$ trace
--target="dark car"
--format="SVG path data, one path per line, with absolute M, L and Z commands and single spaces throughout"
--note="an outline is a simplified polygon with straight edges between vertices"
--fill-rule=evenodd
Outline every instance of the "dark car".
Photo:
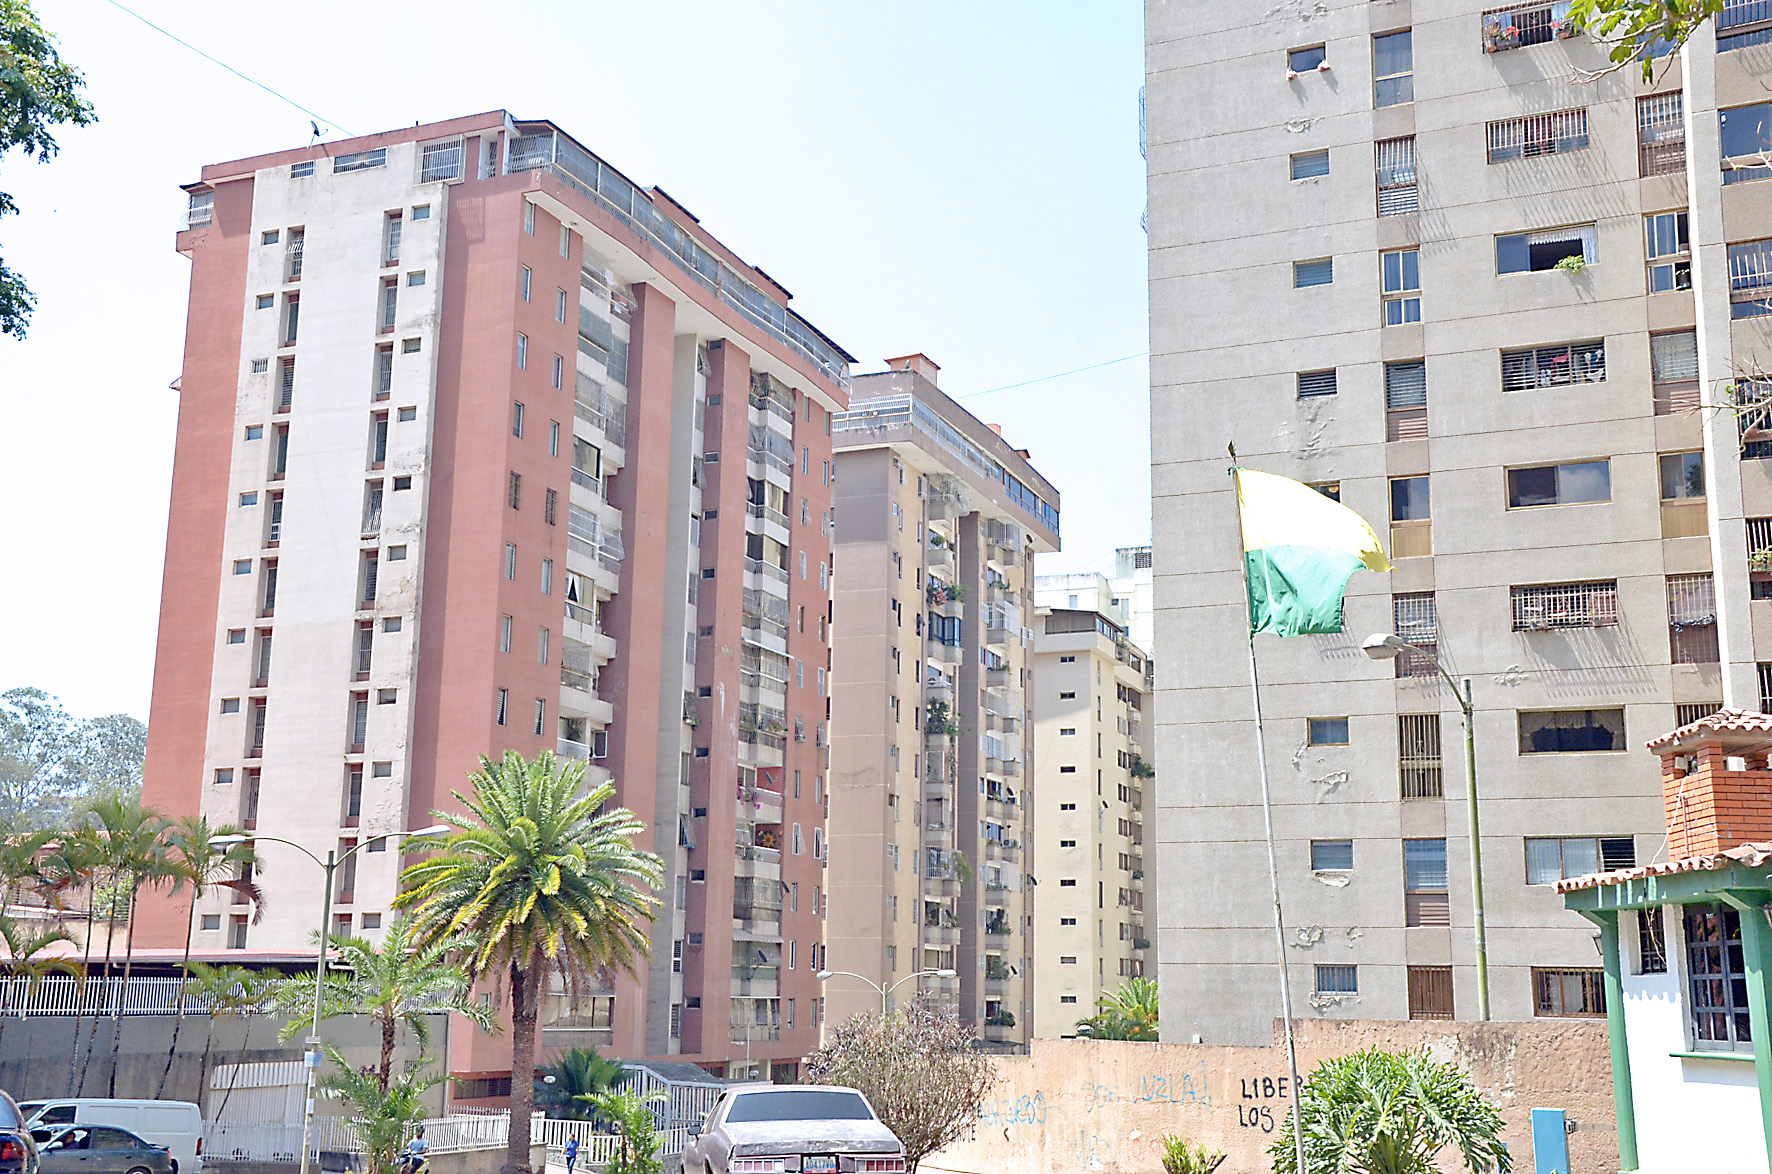
M 39 1174 L 39 1153 L 31 1134 L 25 1129 L 23 1116 L 11 1095 L 0 1090 L 0 1174 Z
M 32 1132 L 40 1155 L 40 1174 L 173 1174 L 175 1166 L 167 1148 L 148 1142 L 131 1132 L 114 1126 L 94 1125 L 58 1125 L 38 1128 Z

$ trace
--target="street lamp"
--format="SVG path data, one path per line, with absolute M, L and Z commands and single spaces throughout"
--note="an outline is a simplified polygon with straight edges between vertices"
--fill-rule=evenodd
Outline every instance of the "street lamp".
M 329 849 L 324 862 L 304 845 L 281 837 L 253 834 L 231 834 L 213 837 L 209 842 L 212 849 L 226 849 L 242 844 L 259 841 L 274 842 L 297 849 L 324 870 L 325 884 L 315 983 L 313 1016 L 306 1057 L 306 1097 L 300 1174 L 309 1174 L 310 1149 L 312 1145 L 317 1071 L 322 1063 L 320 1024 L 332 906 L 334 872 L 337 867 L 368 843 L 378 840 L 432 836 L 449 832 L 451 828 L 440 824 L 413 831 L 394 832 L 365 839 L 341 855 Z
M 850 972 L 841 972 L 826 970 L 818 971 L 815 976 L 820 982 L 824 982 L 836 976 L 844 976 L 858 979 L 880 993 L 882 1000 L 882 1019 L 888 1012 L 888 1000 L 891 992 L 901 985 L 919 978 L 929 976 L 948 978 L 957 977 L 957 971 L 950 968 L 923 970 L 906 976 L 887 986 L 883 986 L 864 976 Z
M 1465 758 L 1467 782 L 1466 799 L 1474 917 L 1474 933 L 1477 980 L 1478 1020 L 1487 1022 L 1490 1017 L 1488 972 L 1474 732 L 1473 709 L 1470 677 L 1463 678 L 1462 685 L 1452 677 L 1434 653 L 1405 641 L 1393 633 L 1375 633 L 1364 641 L 1362 648 L 1371 659 L 1381 661 L 1394 660 L 1401 652 L 1410 651 L 1428 660 L 1451 688 L 1462 709 L 1465 735 Z

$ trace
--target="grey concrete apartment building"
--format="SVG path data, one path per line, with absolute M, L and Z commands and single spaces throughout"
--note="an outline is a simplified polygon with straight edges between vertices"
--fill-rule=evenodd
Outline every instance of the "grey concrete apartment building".
M 972 1024 L 992 1050 L 1025 1049 L 1032 1017 L 1032 839 L 1033 557 L 1059 546 L 1059 495 L 1019 451 L 936 388 L 937 365 L 921 354 L 887 360 L 890 369 L 856 379 L 849 410 L 833 417 L 835 548 L 831 713 L 828 900 L 825 965 L 836 973 L 828 982 L 828 1023 L 922 994 Z
M 1527 4 L 1494 12 L 1471 0 L 1323 0 L 1225 19 L 1224 10 L 1157 2 L 1146 5 L 1158 759 L 1166 764 L 1155 821 L 1162 886 L 1155 911 L 1166 1039 L 1264 1043 L 1278 1006 L 1244 636 L 1247 624 L 1226 444 L 1235 441 L 1242 464 L 1319 485 L 1387 533 L 1395 570 L 1351 581 L 1344 635 L 1258 639 L 1292 993 L 1300 1015 L 1367 1018 L 1476 1016 L 1461 712 L 1425 660 L 1369 661 L 1359 646 L 1368 633 L 1395 631 L 1473 681 L 1493 1016 L 1499 1020 L 1602 1013 L 1593 930 L 1561 908 L 1550 881 L 1663 855 L 1663 802 L 1652 759 L 1626 751 L 1721 704 L 1765 708 L 1772 625 L 1772 541 L 1772 447 L 1762 429 L 1772 285 L 1772 106 L 1772 4 L 1736 2 L 1646 82 L 1632 69 L 1578 85 L 1575 71 L 1604 67 L 1603 49 L 1561 23 L 1567 5 Z

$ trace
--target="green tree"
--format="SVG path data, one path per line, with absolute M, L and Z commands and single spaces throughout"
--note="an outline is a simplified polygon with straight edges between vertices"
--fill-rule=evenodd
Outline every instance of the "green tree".
M 44 163 L 59 151 L 51 129 L 62 123 L 85 125 L 93 121 L 92 106 L 77 94 L 85 83 L 78 71 L 61 60 L 51 38 L 25 0 L 0 0 L 0 154 L 18 146 L 26 156 Z M 35 300 L 22 278 L 0 259 L 0 333 L 23 339 Z M 17 211 L 15 200 L 5 192 L 0 192 L 0 216 Z
M 1173 1133 L 1165 1133 L 1160 1140 L 1161 1151 L 1160 1156 L 1165 1174 L 1211 1174 L 1224 1162 L 1226 1155 L 1221 1151 L 1209 1150 L 1203 1143 L 1192 1141 Z
M 334 1068 L 319 1084 L 320 1091 L 344 1099 L 357 1108 L 359 1114 L 352 1119 L 359 1129 L 371 1174 L 395 1174 L 402 1149 L 426 1113 L 423 1094 L 446 1078 L 424 1067 L 401 1072 L 384 1084 L 373 1069 L 353 1069 L 336 1048 L 328 1046 L 325 1051 Z M 512 1134 L 521 1133 L 526 1146 L 529 1131 L 513 1129 Z
M 6 1012 L 12 1010 L 15 997 L 22 1005 L 36 989 L 43 979 L 52 974 L 62 974 L 78 979 L 80 970 L 68 957 L 45 954 L 53 946 L 74 940 L 59 927 L 33 927 L 24 925 L 0 913 L 0 946 L 6 953 L 0 964 L 6 978 L 4 998 L 0 998 L 0 1034 L 4 1029 Z
M 1724 0 L 1573 0 L 1567 18 L 1575 27 L 1591 32 L 1608 50 L 1612 66 L 1602 73 L 1608 73 L 1640 62 L 1645 81 L 1653 79 L 1653 51 L 1660 44 L 1677 51 L 1705 22 L 1724 11 Z
M 254 923 L 262 919 L 264 910 L 263 894 L 251 878 L 251 870 L 259 861 L 251 843 L 213 844 L 218 837 L 238 835 L 239 829 L 230 824 L 212 828 L 204 815 L 180 817 L 167 828 L 168 868 L 179 884 L 189 886 L 191 895 L 180 970 L 188 976 L 197 904 L 211 889 L 224 886 L 243 896 L 252 906 Z M 181 986 L 167 1057 L 155 1096 L 162 1097 L 176 1057 L 186 1011 L 186 996 Z
M 138 800 L 146 739 L 146 725 L 124 713 L 80 721 L 68 714 L 57 699 L 37 688 L 15 688 L 0 695 L 0 825 L 20 831 L 77 827 L 96 800 L 109 795 Z M 4 86 L 4 68 L 0 65 L 0 92 Z M 0 41 L 0 60 L 5 52 Z
M 588 1120 L 590 1113 L 584 1102 L 587 1096 L 613 1088 L 622 1078 L 624 1070 L 620 1061 L 601 1057 L 595 1048 L 573 1048 L 560 1053 L 553 1063 L 543 1067 L 535 1083 L 535 1108 L 553 1119 Z
M 592 1117 L 611 1125 L 619 1138 L 616 1151 L 602 1168 L 602 1174 L 660 1174 L 662 1166 L 657 1128 L 652 1106 L 668 1101 L 668 1095 L 662 1092 L 645 1095 L 630 1091 L 611 1089 L 584 1095 L 580 1099 L 590 1107 Z
M 34 888 L 48 896 L 45 871 L 42 857 L 55 836 L 54 831 L 46 830 L 24 831 L 0 836 L 0 907 L 0 916 L 4 916 L 26 888 Z
M 1148 978 L 1134 977 L 1129 979 L 1117 990 L 1098 999 L 1097 1015 L 1077 1022 L 1077 1035 L 1086 1038 L 1156 1042 L 1159 1038 L 1159 996 L 1157 982 Z
M 494 1032 L 499 1026 L 488 1010 L 467 994 L 471 981 L 465 968 L 448 960 L 449 945 L 439 940 L 417 945 L 413 939 L 413 921 L 407 917 L 396 917 L 389 925 L 379 948 L 365 938 L 332 936 L 329 941 L 339 950 L 339 970 L 328 970 L 320 1006 L 323 1019 L 357 1014 L 374 1019 L 380 1027 L 380 1057 L 374 1074 L 383 1091 L 391 1089 L 398 1028 L 404 1023 L 422 1050 L 429 1048 L 430 1034 L 427 1016 L 446 1012 L 460 1015 L 483 1029 Z M 310 1029 L 314 975 L 296 975 L 280 988 L 280 1009 L 286 1020 L 279 1039 L 286 1043 Z
M 454 794 L 467 814 L 432 813 L 456 831 L 411 847 L 416 851 L 436 851 L 404 869 L 399 904 L 413 912 L 416 943 L 459 945 L 470 977 L 502 976 L 511 1002 L 512 1074 L 510 1112 L 513 1122 L 528 1121 L 533 1109 L 538 1016 L 550 974 L 560 972 L 570 993 L 592 974 L 615 967 L 633 974 L 650 952 L 648 930 L 663 874 L 661 859 L 633 844 L 647 825 L 626 808 L 604 808 L 614 798 L 614 785 L 605 781 L 582 796 L 584 764 L 560 761 L 546 750 L 533 762 L 510 750 L 499 763 L 482 756 L 481 769 L 470 776 L 472 795 Z M 529 1171 L 529 1138 L 522 1129 L 512 1129 L 502 1174 Z
M 903 1144 L 910 1174 L 926 1156 L 970 1134 L 976 1123 L 978 1106 L 997 1079 L 991 1059 L 979 1051 L 972 1031 L 951 1017 L 915 1001 L 899 1012 L 883 1016 L 860 1014 L 835 1029 L 829 1042 L 808 1058 L 808 1071 L 814 1081 L 853 1087 L 864 1093 L 880 1119 Z
M 178 884 L 165 837 L 169 821 L 157 811 L 120 796 L 108 796 L 93 804 L 91 817 L 102 846 L 102 869 L 121 899 L 127 900 L 122 985 L 126 992 L 133 964 L 133 939 L 139 892 L 143 887 Z M 108 1075 L 106 1096 L 114 1097 L 120 1051 L 122 998 L 112 999 L 111 1063 Z M 111 969 L 111 934 L 107 929 L 106 977 Z M 83 1062 L 81 1077 L 82 1088 L 87 1065 Z M 92 1046 L 89 1042 L 86 1064 L 90 1062 Z
M 208 1018 L 205 1044 L 198 1087 L 206 1088 L 216 1020 L 224 1017 L 257 1015 L 271 1005 L 282 981 L 237 965 L 213 966 L 191 960 L 184 965 L 190 977 L 181 987 L 181 998 L 188 998 L 204 1009 Z M 219 1105 L 212 1111 L 215 1120 L 225 1119 L 225 1110 L 240 1069 L 236 1063 L 233 1075 Z M 252 1021 L 248 1019 L 239 1051 L 243 1053 L 250 1052 Z
M 1458 1150 L 1464 1168 L 1475 1174 L 1509 1174 L 1512 1160 L 1501 1140 L 1502 1117 L 1455 1064 L 1434 1062 L 1419 1052 L 1394 1053 L 1372 1049 L 1324 1061 L 1309 1077 L 1301 1092 L 1305 1161 L 1311 1171 L 1358 1171 L 1364 1174 L 1431 1174 L 1439 1168 L 1435 1156 L 1448 1147 Z M 1280 1138 L 1270 1147 L 1276 1174 L 1297 1174 L 1292 1115 L 1287 1112 Z

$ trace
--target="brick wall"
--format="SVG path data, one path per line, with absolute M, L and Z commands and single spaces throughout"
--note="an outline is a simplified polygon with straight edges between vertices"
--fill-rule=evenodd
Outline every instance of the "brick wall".
M 1772 769 L 1768 769 L 1765 750 L 1754 752 L 1727 745 L 1722 739 L 1704 740 L 1662 755 L 1664 793 L 1670 860 L 1717 853 L 1746 843 L 1772 840 Z M 1745 769 L 1729 770 L 1731 756 Z

